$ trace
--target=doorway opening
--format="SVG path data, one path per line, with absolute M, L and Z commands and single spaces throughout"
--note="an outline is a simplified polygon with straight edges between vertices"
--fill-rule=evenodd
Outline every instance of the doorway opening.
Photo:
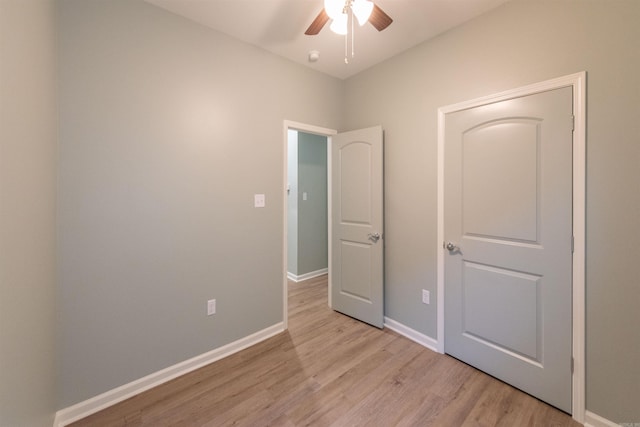
M 297 282 L 323 275 L 328 273 L 328 225 L 327 153 L 327 137 L 295 130 L 289 129 L 288 134 L 287 196 L 288 200 L 287 217 L 288 221 L 287 240 L 288 253 L 287 262 L 287 275 L 290 280 Z
M 337 134 L 336 130 L 285 120 L 284 125 L 284 157 L 283 186 L 284 192 L 283 223 L 283 321 L 285 330 L 288 326 L 288 279 L 302 280 L 326 273 L 331 277 L 331 169 L 330 151 L 331 136 Z M 297 242 L 303 241 L 318 233 L 318 227 L 313 227 L 314 223 L 324 219 L 327 225 L 323 236 L 318 236 L 317 242 L 301 249 Z M 300 147 L 303 147 L 303 156 L 306 160 L 317 158 L 313 165 L 305 163 L 302 169 L 305 176 L 300 181 Z M 323 174 L 316 169 L 322 168 L 322 158 L 325 162 L 324 173 L 324 183 L 319 182 L 319 177 Z M 331 300 L 331 288 L 329 287 L 329 305 Z M 324 208 L 324 212 L 313 211 Z M 302 224 L 300 214 L 303 213 Z M 324 154 L 318 151 L 324 149 Z M 319 203 L 323 198 L 325 203 Z

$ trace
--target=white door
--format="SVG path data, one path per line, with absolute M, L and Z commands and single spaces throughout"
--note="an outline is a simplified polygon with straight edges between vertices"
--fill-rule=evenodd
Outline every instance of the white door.
M 573 127 L 572 88 L 566 87 L 447 114 L 445 118 L 444 213 L 445 243 L 445 352 L 474 366 L 567 412 L 571 412 L 572 368 L 572 133 Z
M 377 327 L 383 328 L 383 131 L 379 126 L 333 135 L 331 147 L 332 225 L 331 276 L 331 301 L 333 309 Z

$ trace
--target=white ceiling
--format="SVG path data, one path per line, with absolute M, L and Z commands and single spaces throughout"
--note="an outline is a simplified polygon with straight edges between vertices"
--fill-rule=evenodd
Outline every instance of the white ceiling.
M 333 76 L 343 79 L 358 73 L 399 53 L 504 3 L 509 0 L 375 0 L 374 2 L 395 21 L 380 33 L 370 24 L 355 29 L 355 56 L 345 65 L 345 37 L 333 33 L 329 28 L 329 22 L 317 36 L 308 36 L 303 33 L 323 7 L 323 0 L 144 0 L 158 6 L 246 42 L 263 48 L 273 53 Z M 308 62 L 308 52 L 315 49 L 320 52 L 320 59 L 314 63 Z

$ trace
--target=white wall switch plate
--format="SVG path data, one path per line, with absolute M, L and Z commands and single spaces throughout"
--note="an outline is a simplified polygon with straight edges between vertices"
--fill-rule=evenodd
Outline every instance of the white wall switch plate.
M 430 304 L 430 292 L 427 290 L 422 289 L 422 302 L 425 304 Z
M 308 196 L 307 192 L 304 192 L 302 193 L 303 197 L 303 201 L 304 201 L 308 200 Z
M 216 300 L 214 299 L 207 301 L 207 315 L 212 315 L 216 313 Z
M 254 207 L 259 208 L 265 207 L 266 206 L 266 202 L 265 195 L 263 194 L 254 194 Z

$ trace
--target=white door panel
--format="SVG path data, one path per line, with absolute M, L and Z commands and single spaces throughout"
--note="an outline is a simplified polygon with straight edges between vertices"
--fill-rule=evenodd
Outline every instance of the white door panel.
M 375 127 L 339 134 L 332 137 L 332 240 L 331 304 L 333 309 L 378 327 L 383 326 L 383 189 L 383 160 L 382 127 Z
M 464 207 L 463 228 L 465 235 L 489 236 L 522 241 L 537 241 L 538 164 L 537 159 L 538 146 L 537 137 L 539 120 L 506 120 L 492 123 L 468 131 L 465 136 L 462 153 L 464 164 L 464 170 L 462 187 L 464 191 L 462 203 Z M 502 138 L 503 134 L 508 134 L 509 138 Z M 500 215 L 496 216 L 496 210 L 500 210 Z
M 568 412 L 571 408 L 571 373 L 572 175 L 572 88 L 563 88 L 446 114 L 444 188 L 445 240 L 458 246 L 445 254 L 445 351 L 454 356 Z

